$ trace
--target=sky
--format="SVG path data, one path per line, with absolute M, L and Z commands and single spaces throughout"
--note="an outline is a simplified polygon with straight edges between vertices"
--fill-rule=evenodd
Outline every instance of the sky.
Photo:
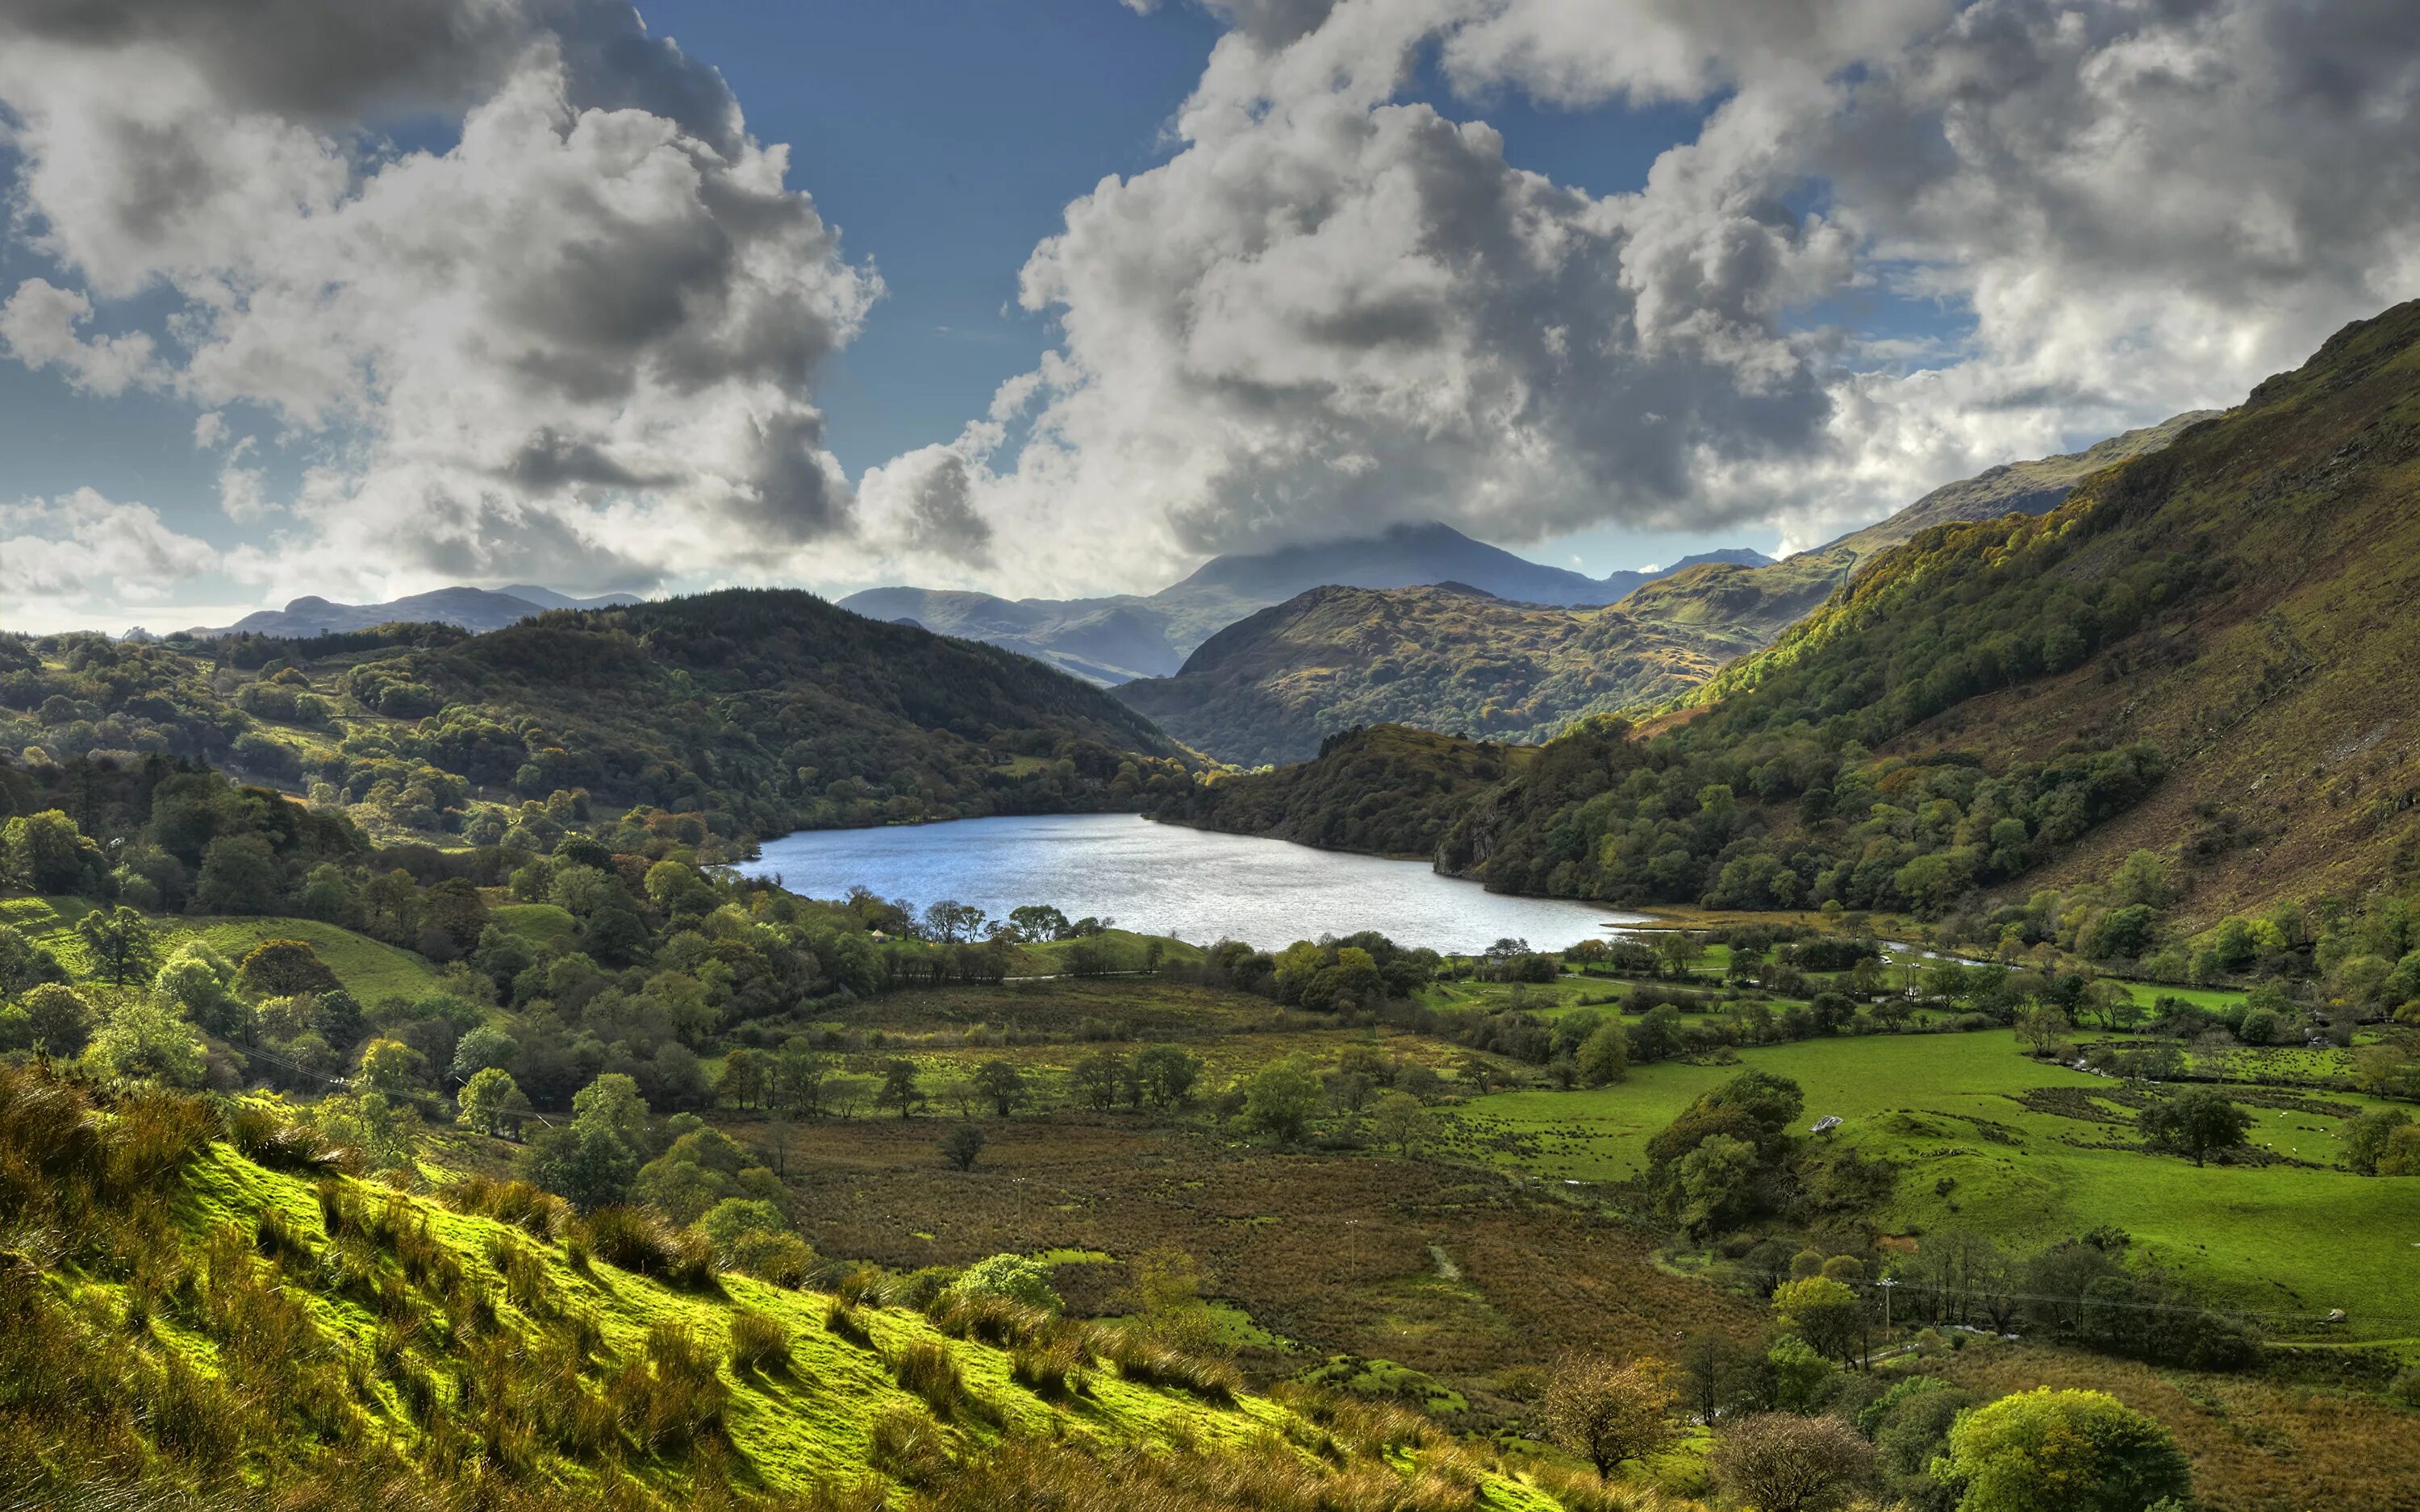
M 458 581 L 664 594 L 730 583 L 966 586 L 1016 595 L 1154 590 L 1216 552 L 1331 540 L 1432 517 L 1536 558 L 1601 575 L 1727 544 L 1797 550 L 1890 512 L 1940 483 L 2240 396 L 2349 321 L 2420 293 L 2420 8 L 2313 0 L 903 0 L 873 6 L 568 0 L 0 0 L 0 627 L 216 624 L 305 593 L 361 602 Z

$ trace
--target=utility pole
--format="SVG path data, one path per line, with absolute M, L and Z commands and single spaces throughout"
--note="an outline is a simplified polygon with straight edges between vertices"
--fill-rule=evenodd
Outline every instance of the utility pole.
M 1883 1290 L 1885 1305 L 1885 1331 L 1886 1336 L 1891 1328 L 1891 1308 L 1892 1291 L 1899 1283 L 1895 1278 L 1885 1277 L 1879 1281 L 1878 1286 Z

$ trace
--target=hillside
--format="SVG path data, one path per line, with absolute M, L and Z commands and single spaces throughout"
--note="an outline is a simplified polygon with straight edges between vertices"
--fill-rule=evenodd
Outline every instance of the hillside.
M 1261 835 L 1325 848 L 1409 856 L 1429 856 L 1468 803 L 1534 753 L 1528 748 L 1481 743 L 1392 724 L 1331 734 L 1318 749 L 1316 759 L 1242 778 L 1221 778 L 1162 802 L 1151 811 L 1154 818 L 1209 829 Z
M 2222 414 L 2217 410 L 2195 410 L 2104 440 L 2083 451 L 2004 465 L 1936 489 L 1882 522 L 1835 539 L 1817 550 L 1816 555 L 1845 552 L 1860 563 L 1936 525 L 1985 520 L 2008 514 L 2041 515 L 2057 506 L 2079 483 L 2096 471 L 2165 448 L 2188 426 Z
M 1249 765 L 1306 760 L 1324 737 L 1361 725 L 1387 722 L 1522 744 L 1546 740 L 1587 715 L 1650 710 L 1687 693 L 1730 659 L 1767 645 L 1876 554 L 1939 524 L 2049 510 L 2089 471 L 2162 449 L 2203 412 L 2117 436 L 2082 453 L 2009 464 L 1935 490 L 1887 519 L 1819 548 L 1775 563 L 1749 551 L 1689 559 L 1664 574 L 1640 579 L 1606 607 L 1565 610 L 1501 601 L 1460 585 L 1385 591 L 1320 587 L 1238 622 L 1205 641 L 1172 677 L 1125 683 L 1117 693 L 1178 739 L 1224 762 Z
M 1398 526 L 1372 537 L 1215 558 L 1177 583 L 1152 594 L 1075 600 L 1007 599 L 974 593 L 888 586 L 840 599 L 841 608 L 885 621 L 908 620 L 940 633 L 987 641 L 1032 656 L 1105 685 L 1171 674 L 1211 636 L 1256 612 L 1324 585 L 1382 590 L 1454 582 L 1516 604 L 1597 607 L 1617 601 L 1643 584 L 1706 562 L 1755 566 L 1768 560 L 1748 548 L 1730 548 L 1688 558 L 1658 572 L 1619 571 L 1603 579 L 1535 563 L 1434 523 Z
M 369 605 L 340 604 L 313 595 L 290 600 L 282 610 L 262 610 L 247 615 L 229 627 L 186 629 L 184 638 L 200 639 L 245 635 L 295 639 L 362 630 L 392 623 L 433 623 L 449 625 L 476 633 L 500 629 L 548 609 L 609 608 L 640 603 L 633 595 L 618 594 L 581 599 L 533 585 L 516 584 L 495 591 L 459 585 Z
M 2410 722 L 2420 702 L 2420 634 L 2402 611 L 2420 593 L 2420 305 L 2405 305 L 2338 333 L 2303 370 L 2267 380 L 2240 409 L 2182 428 L 2169 448 L 2092 474 L 2053 513 L 1937 526 L 1885 553 L 1768 650 L 1728 668 L 1693 698 L 1697 715 L 1642 741 L 1618 721 L 1595 721 L 1557 741 L 1472 804 L 1439 846 L 1439 865 L 1505 889 L 1635 902 L 1765 907 L 1823 903 L 1946 914 L 1981 893 L 2101 882 L 2133 850 L 2150 851 L 2165 876 L 2141 887 L 2149 930 L 2172 903 L 2182 924 L 2322 891 L 2350 896 L 2411 866 L 2420 754 Z M 1348 811 L 1357 798 L 1342 786 L 1296 777 Z
M 372 828 L 495 843 L 524 801 L 553 802 L 566 819 L 589 803 L 698 813 L 723 842 L 805 827 L 1134 806 L 1151 783 L 1179 779 L 1183 753 L 1134 712 L 1087 683 L 992 647 L 868 621 L 798 591 L 736 591 L 595 610 L 555 610 L 483 637 L 413 625 L 293 641 L 245 638 L 155 645 L 113 643 L 100 637 L 0 638 L 0 745 L 58 760 L 89 754 L 157 752 L 225 765 L 245 777 L 342 806 Z
M 1321 586 L 1249 617 L 1205 640 L 1176 677 L 1126 683 L 1115 693 L 1179 740 L 1229 763 L 1249 766 L 1307 760 L 1331 734 L 1363 725 L 1398 724 L 1524 745 L 1549 738 L 1580 715 L 1668 701 L 1700 684 L 1726 661 L 1763 642 L 1720 626 L 1681 625 L 1630 616 L 1622 605 L 1590 612 L 1510 602 L 1458 584 L 1383 590 Z M 1741 573 L 1736 566 L 1694 570 Z
M 1346 1406 L 1311 1420 L 1272 1398 L 1237 1392 L 1224 1364 L 1191 1364 L 1116 1326 L 1087 1326 L 974 1291 L 916 1311 L 860 1279 L 836 1297 L 720 1270 L 659 1221 L 622 1208 L 578 1216 L 561 1200 L 442 1171 L 437 1196 L 417 1196 L 347 1175 L 348 1156 L 268 1100 L 209 1105 L 148 1088 L 101 1096 L 36 1069 L 0 1068 L 0 1211 L 12 1225 L 41 1225 L 42 1260 L 17 1254 L 1 1283 L 11 1326 L 0 1333 L 0 1475 L 22 1505 L 399 1505 L 518 1509 L 733 1504 L 734 1493 L 797 1505 L 998 1506 L 1042 1490 L 1170 1507 L 1325 1504 L 1324 1488 L 1385 1481 L 1421 1506 L 1555 1508 L 1555 1501 L 1462 1452 L 1410 1414 Z

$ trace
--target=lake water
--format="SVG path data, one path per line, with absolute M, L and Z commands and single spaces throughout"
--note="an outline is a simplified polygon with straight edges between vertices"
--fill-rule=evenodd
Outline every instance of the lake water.
M 761 857 L 738 868 L 808 896 L 837 899 L 856 885 L 923 906 L 946 898 L 976 905 L 997 918 L 1024 903 L 1049 903 L 1070 917 L 1112 917 L 1120 926 L 1204 945 L 1226 936 L 1273 949 L 1296 940 L 1376 929 L 1403 945 L 1472 953 L 1507 935 L 1526 938 L 1534 949 L 1558 949 L 1640 918 L 1588 903 L 1487 893 L 1478 884 L 1439 875 L 1424 862 L 1388 860 L 1150 822 L 1129 813 L 990 818 L 910 826 L 799 832 L 763 844 Z

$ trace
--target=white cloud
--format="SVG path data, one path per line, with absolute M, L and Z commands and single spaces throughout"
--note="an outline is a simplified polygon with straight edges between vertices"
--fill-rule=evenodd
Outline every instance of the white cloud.
M 76 339 L 89 296 L 36 280 L 11 300 L 8 339 L 22 362 L 57 363 L 87 388 L 163 381 L 211 412 L 241 400 L 260 408 L 329 457 L 273 549 L 239 558 L 254 573 L 373 594 L 469 577 L 540 576 L 570 585 L 642 584 L 682 573 L 797 574 L 851 523 L 851 489 L 827 449 L 809 375 L 857 331 L 881 283 L 846 260 L 807 195 L 785 186 L 786 150 L 752 141 L 721 76 L 644 32 L 632 9 L 610 0 L 409 0 L 371 8 L 320 2 L 264 10 L 230 0 L 124 0 L 101 11 L 54 8 L 0 21 L 0 100 L 16 118 L 21 203 L 35 243 L 103 299 L 165 285 L 179 301 L 167 349 Z M 377 121 L 430 110 L 456 115 L 459 138 L 444 151 L 396 151 L 374 133 Z M 221 485 L 228 514 L 246 518 L 268 507 L 262 471 L 230 463 Z M 207 416 L 194 435 L 207 447 L 226 433 Z
M 971 508 L 999 525 L 992 581 L 1022 591 L 1123 586 L 1205 551 L 1345 534 L 1404 518 L 1442 517 L 1499 540 L 1536 540 L 1605 521 L 1662 530 L 1774 529 L 1797 548 L 1888 511 L 1941 481 L 2241 393 L 2348 320 L 2413 293 L 2420 281 L 2420 9 L 2327 0 L 2285 8 L 2253 0 L 1203 0 L 1232 23 L 1172 128 L 1178 149 L 1158 168 L 1101 181 L 1026 265 L 1023 302 L 1058 317 L 1061 339 L 1001 402 L 1028 424 L 953 442 Z M 1712 107 L 1699 135 L 1663 153 L 1638 192 L 1596 197 L 1520 170 L 1488 127 L 1404 98 L 1427 49 L 1475 112 L 1509 90 L 1555 105 L 1695 100 Z M 1827 311 L 1938 309 L 1951 335 L 1837 328 Z M 929 559 L 927 571 L 967 581 L 966 563 Z
M 88 487 L 56 499 L 36 499 L 0 507 L 0 616 L 9 627 L 23 629 L 58 623 L 64 609 L 165 594 L 214 569 L 220 554 L 207 543 L 167 527 L 154 510 L 138 502 L 114 502 Z
M 132 386 L 158 382 L 164 374 L 149 334 L 139 332 L 87 339 L 77 331 L 92 319 L 93 307 L 85 294 L 36 278 L 23 281 L 0 309 L 0 349 L 33 369 L 55 365 L 78 391 L 107 396 L 120 393 Z

